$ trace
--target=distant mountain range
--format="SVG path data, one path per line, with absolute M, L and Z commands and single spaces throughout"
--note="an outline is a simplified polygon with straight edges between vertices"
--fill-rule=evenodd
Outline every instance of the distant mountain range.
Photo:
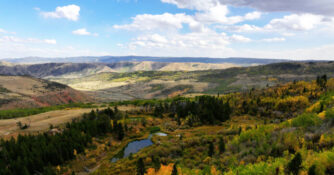
M 244 66 L 268 64 L 272 63 L 285 62 L 288 60 L 280 59 L 268 59 L 246 58 L 241 58 L 237 57 L 233 58 L 220 58 L 198 57 L 163 57 L 141 56 L 102 56 L 98 57 L 90 56 L 83 56 L 81 57 L 72 57 L 58 58 L 36 57 L 15 58 L 9 59 L 3 59 L 3 61 L 14 63 L 24 63 L 28 64 L 47 63 L 104 63 L 127 62 L 138 62 L 149 61 L 153 62 L 172 63 L 190 63 L 188 62 L 197 63 L 213 63 L 217 64 L 226 63 L 236 64 Z
M 5 75 L 27 75 L 42 78 L 56 77 L 69 78 L 76 78 L 101 73 L 111 73 L 115 72 L 120 73 L 124 72 L 147 71 L 196 71 L 201 70 L 220 69 L 224 69 L 234 67 L 240 67 L 241 65 L 226 63 L 217 64 L 211 63 L 181 63 L 173 62 L 175 63 L 159 62 L 144 61 L 142 62 L 124 62 L 102 63 L 53 63 L 31 64 L 13 64 L 6 63 L 0 64 L 0 74 Z

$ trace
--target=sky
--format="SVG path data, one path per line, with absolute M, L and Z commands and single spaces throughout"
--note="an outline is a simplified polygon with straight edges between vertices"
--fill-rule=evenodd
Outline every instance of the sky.
M 324 60 L 334 60 L 334 0 L 328 0 L 176 0 L 47 0 L 0 0 L 0 58 L 12 58 L 36 56 L 43 57 L 103 56 L 108 55 L 116 56 L 133 55 L 143 56 L 210 57 L 220 58 L 235 57 L 270 58 L 301 60 L 305 59 Z

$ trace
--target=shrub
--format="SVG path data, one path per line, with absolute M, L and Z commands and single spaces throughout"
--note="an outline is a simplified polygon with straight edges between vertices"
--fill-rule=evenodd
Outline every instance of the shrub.
M 153 126 L 155 127 L 151 127 L 149 128 L 150 132 L 151 133 L 155 133 L 160 131 L 161 129 L 159 127 Z
M 329 120 L 332 119 L 334 119 L 334 109 L 328 109 L 325 114 L 325 118 Z
M 297 127 L 306 127 L 317 126 L 321 124 L 322 122 L 322 121 L 316 114 L 312 113 L 306 113 L 299 115 L 299 116 L 292 120 L 292 126 Z

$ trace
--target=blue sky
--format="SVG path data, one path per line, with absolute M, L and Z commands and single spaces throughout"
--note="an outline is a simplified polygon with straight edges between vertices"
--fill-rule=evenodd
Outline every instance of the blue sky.
M 329 0 L 296 0 L 292 2 L 288 0 L 196 0 L 87 0 L 83 1 L 59 0 L 1 0 L 0 5 L 0 58 L 27 57 L 31 56 L 50 57 L 91 56 L 112 55 L 180 56 L 239 57 L 277 58 L 294 59 L 334 59 L 334 3 Z

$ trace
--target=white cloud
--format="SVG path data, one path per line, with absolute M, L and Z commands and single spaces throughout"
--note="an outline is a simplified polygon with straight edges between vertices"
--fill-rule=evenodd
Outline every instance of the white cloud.
M 66 6 L 58 7 L 54 10 L 56 11 L 48 12 L 41 12 L 40 14 L 45 18 L 63 18 L 74 21 L 77 21 L 79 18 L 80 7 L 76 5 L 68 5 Z
M 304 60 L 334 60 L 334 54 L 333 49 L 334 51 L 334 45 L 323 45 L 321 46 L 308 48 L 292 49 L 280 49 L 279 51 L 275 50 L 276 51 L 270 50 L 253 50 L 255 49 L 239 50 L 238 52 L 238 56 L 243 57 L 265 58 L 276 58 L 283 59 Z
M 229 44 L 229 37 L 224 33 L 217 33 L 213 31 L 206 31 L 208 32 L 196 33 L 196 32 L 185 34 L 171 34 L 164 36 L 157 34 L 151 34 L 140 36 L 132 40 L 128 45 L 130 49 L 137 49 L 138 47 L 141 49 L 160 49 L 164 48 L 167 51 L 184 49 L 187 50 L 192 50 L 190 49 L 197 50 L 214 49 L 225 48 L 225 46 Z
M 276 37 L 272 38 L 266 38 L 261 41 L 268 42 L 281 42 L 286 41 L 286 39 L 282 37 Z
M 292 15 L 285 16 L 282 18 L 275 19 L 271 20 L 269 24 L 265 26 L 266 29 L 273 30 L 278 30 L 297 31 L 301 31 L 310 30 L 314 28 L 318 25 L 322 23 L 323 18 L 324 17 L 319 15 L 305 14 L 299 14 L 301 15 L 296 14 L 292 14 Z
M 280 12 L 303 13 L 309 13 L 323 15 L 327 16 L 328 15 L 333 16 L 334 14 L 334 5 L 333 0 L 216 0 L 223 4 L 236 6 L 239 7 L 249 7 L 268 12 Z M 173 1 L 178 1 L 180 3 L 186 3 L 186 1 L 184 0 L 175 0 Z M 210 0 L 210 2 L 212 1 L 214 0 Z M 206 0 L 201 0 L 204 1 Z
M 220 3 L 216 0 L 161 0 L 162 2 L 167 3 L 173 4 L 177 6 L 179 8 L 195 9 L 198 10 L 207 10 L 216 6 L 216 5 Z
M 198 8 L 196 4 L 196 9 L 201 9 L 193 15 L 187 15 L 183 13 L 174 14 L 168 13 L 158 14 L 160 15 L 144 14 L 138 15 L 132 18 L 132 23 L 123 25 L 114 25 L 113 28 L 118 29 L 130 30 L 137 31 L 152 31 L 156 30 L 163 31 L 177 31 L 183 28 L 187 24 L 192 32 L 203 32 L 208 31 L 208 25 L 213 24 L 227 24 L 229 25 L 239 23 L 246 20 L 253 20 L 257 19 L 261 17 L 261 13 L 256 11 L 248 13 L 243 16 L 228 16 L 229 10 L 227 6 L 219 4 L 209 5 L 205 7 L 199 7 Z
M 79 35 L 88 35 L 92 34 L 85 29 L 86 28 L 82 28 L 80 29 L 79 29 L 72 31 L 72 34 Z
M 133 21 L 131 24 L 119 25 L 114 25 L 113 28 L 117 29 L 134 30 L 136 31 L 141 30 L 141 31 L 148 30 L 146 31 L 153 30 L 159 30 L 168 31 L 173 30 L 175 31 L 179 29 L 183 28 L 183 24 L 188 24 L 191 29 L 194 30 L 202 30 L 201 25 L 190 16 L 182 13 L 176 14 L 164 13 L 160 15 L 158 15 L 144 14 L 133 17 Z
M 231 5 L 237 7 L 249 7 L 257 9 L 261 11 L 270 12 L 280 12 L 303 13 L 307 13 L 318 14 L 328 16 L 326 15 L 334 16 L 334 5 L 333 0 L 160 0 L 163 2 L 177 5 L 180 8 L 195 9 L 200 10 L 212 8 L 218 4 L 227 5 Z
M 220 26 L 216 26 L 216 28 L 226 30 L 233 32 L 241 33 L 245 33 L 250 32 L 248 33 L 255 32 L 264 32 L 264 29 L 260 27 L 254 25 L 244 24 L 242 25 L 231 25 L 225 26 L 227 25 Z
M 252 40 L 249 38 L 245 37 L 241 35 L 238 35 L 234 34 L 230 37 L 232 41 L 243 42 L 249 42 Z
M 244 18 L 247 20 L 253 20 L 261 18 L 262 14 L 261 12 L 255 11 L 253 12 L 247 13 Z
M 56 44 L 57 43 L 55 39 L 45 39 L 44 42 L 48 44 Z
M 77 35 L 82 35 L 91 36 L 89 35 L 94 36 L 99 36 L 97 35 L 99 34 L 95 33 L 88 32 L 86 28 L 82 28 L 80 29 L 79 29 L 72 31 L 72 34 Z

